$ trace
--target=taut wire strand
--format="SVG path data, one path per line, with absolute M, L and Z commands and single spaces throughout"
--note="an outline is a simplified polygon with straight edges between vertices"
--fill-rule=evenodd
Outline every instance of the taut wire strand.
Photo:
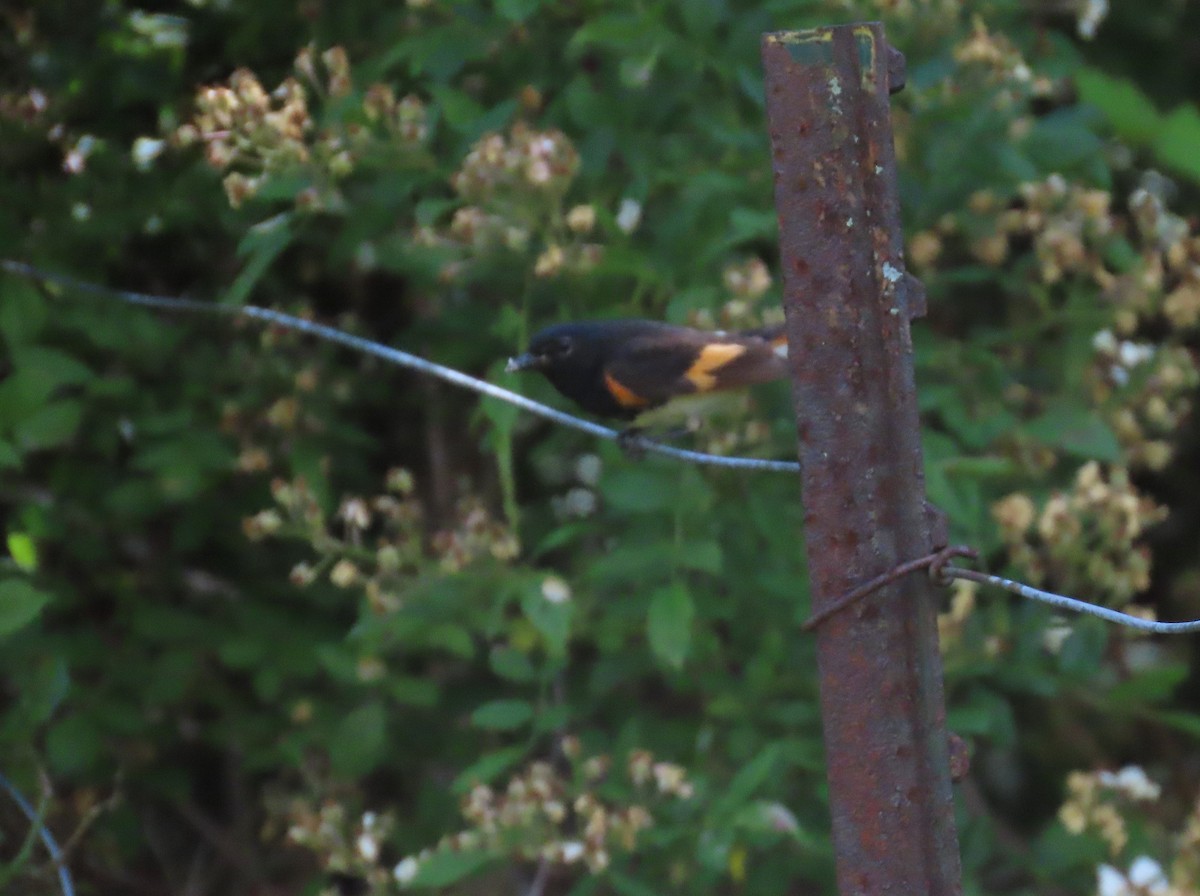
M 1162 622 L 1144 619 L 1105 607 L 1039 589 L 1002 577 L 954 566 L 943 566 L 937 571 L 943 579 L 965 579 L 978 583 L 998 587 L 1027 599 L 1041 602 L 1061 609 L 1094 616 L 1107 621 L 1147 632 L 1162 634 L 1182 634 L 1200 631 L 1200 620 L 1176 622 Z
M 141 306 L 171 311 L 181 311 L 233 317 L 242 316 L 264 321 L 308 334 L 437 378 L 455 385 L 508 403 L 558 424 L 573 428 L 598 438 L 615 441 L 622 434 L 618 431 L 558 410 L 514 392 L 412 354 L 324 325 L 281 312 L 252 305 L 229 306 L 194 300 L 153 295 L 106 287 L 40 269 L 21 262 L 0 258 L 0 268 L 15 275 Z M 681 461 L 697 464 L 769 472 L 799 473 L 799 462 L 716 455 L 670 446 L 638 436 L 632 440 L 634 447 Z

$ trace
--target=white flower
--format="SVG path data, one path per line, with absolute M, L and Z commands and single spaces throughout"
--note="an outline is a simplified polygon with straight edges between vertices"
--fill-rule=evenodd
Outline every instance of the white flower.
M 1161 787 L 1155 782 L 1149 779 L 1144 770 L 1140 766 L 1129 765 L 1115 773 L 1107 771 L 1101 771 L 1098 775 L 1098 780 L 1100 784 L 1118 791 L 1132 799 L 1152 801 L 1158 799 L 1161 794 Z
M 378 859 L 379 847 L 378 842 L 371 833 L 365 831 L 358 836 L 356 843 L 356 848 L 358 853 L 361 858 L 368 862 L 374 863 Z
M 1106 864 L 1102 864 L 1097 869 L 1097 896 L 1133 896 L 1126 876 L 1116 868 Z
M 617 226 L 623 233 L 630 234 L 635 230 L 640 222 L 643 208 L 639 202 L 631 198 L 623 198 L 620 204 L 616 219 Z
M 580 482 L 587 486 L 595 486 L 599 480 L 602 470 L 602 462 L 598 455 L 589 453 L 580 456 L 577 460 L 575 466 L 575 475 Z
M 161 153 L 165 146 L 165 140 L 146 137 L 139 137 L 134 141 L 131 152 L 134 165 L 139 171 L 146 171 L 150 168 L 152 163 Z
M 1133 861 L 1127 874 L 1110 865 L 1102 864 L 1097 869 L 1097 896 L 1165 896 L 1169 890 L 1169 883 L 1160 864 L 1149 856 L 1139 856 Z
M 1169 883 L 1160 864 L 1151 857 L 1143 855 L 1133 859 L 1128 876 L 1130 882 L 1148 896 L 1165 893 L 1169 887 Z
M 561 578 L 557 576 L 549 576 L 542 583 L 541 590 L 543 597 L 549 602 L 555 604 L 562 604 L 569 600 L 571 596 L 571 591 L 569 585 Z
M 562 861 L 567 864 L 575 862 L 581 859 L 584 854 L 584 847 L 582 843 L 578 841 L 564 841 L 561 845 L 561 851 Z
M 393 877 L 401 886 L 405 886 L 411 883 L 415 878 L 419 870 L 419 863 L 415 857 L 409 856 L 398 863 L 393 870 Z
M 1118 356 L 1119 362 L 1126 367 L 1134 367 L 1153 358 L 1155 350 L 1153 346 L 1146 344 L 1141 344 L 1130 341 L 1124 341 L 1119 344 Z
M 1086 40 L 1093 39 L 1102 21 L 1106 18 L 1109 11 L 1109 5 L 1108 0 L 1086 0 L 1077 22 L 1077 32 L 1080 37 Z

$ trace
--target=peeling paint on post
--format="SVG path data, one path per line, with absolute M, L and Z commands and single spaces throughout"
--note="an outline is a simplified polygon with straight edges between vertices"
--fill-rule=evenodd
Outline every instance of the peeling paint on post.
M 945 544 L 941 517 L 926 504 L 911 352 L 910 319 L 925 313 L 922 285 L 905 272 L 888 97 L 903 85 L 904 57 L 885 42 L 882 25 L 872 23 L 764 35 L 762 46 L 781 244 L 781 258 L 803 479 L 807 545 L 815 611 L 861 583 Z M 818 633 L 818 661 L 838 883 L 841 896 L 951 896 L 962 891 L 951 791 L 942 680 L 932 586 L 923 572 L 902 578 L 823 623 Z

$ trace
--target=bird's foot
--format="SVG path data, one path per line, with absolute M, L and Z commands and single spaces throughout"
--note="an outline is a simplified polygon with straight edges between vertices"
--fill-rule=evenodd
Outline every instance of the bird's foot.
M 631 426 L 621 430 L 618 435 L 616 441 L 618 447 L 627 458 L 633 461 L 639 461 L 644 459 L 648 450 L 648 446 L 653 442 L 668 442 L 686 435 L 688 431 L 684 428 L 678 428 L 666 431 L 651 440 L 648 436 L 645 427 Z
M 622 429 L 618 434 L 616 440 L 617 446 L 628 459 L 634 461 L 642 461 L 647 453 L 647 440 L 644 428 L 632 426 Z

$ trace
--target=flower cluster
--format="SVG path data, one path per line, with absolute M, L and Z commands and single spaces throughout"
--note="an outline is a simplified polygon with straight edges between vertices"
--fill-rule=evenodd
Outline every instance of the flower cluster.
M 566 491 L 551 498 L 551 507 L 556 517 L 561 520 L 590 517 L 595 513 L 599 505 L 596 489 L 602 475 L 603 465 L 601 458 L 594 453 L 587 453 L 577 457 L 568 475 L 571 482 Z
M 569 773 L 541 760 L 530 763 L 499 790 L 479 783 L 462 799 L 462 814 L 470 827 L 443 839 L 437 846 L 401 860 L 394 869 L 395 879 L 403 885 L 414 878 L 423 863 L 438 851 L 483 851 L 512 859 L 545 862 L 560 866 L 584 866 L 594 874 L 609 868 L 614 850 L 633 852 L 639 833 L 655 822 L 647 803 L 665 799 L 688 800 L 694 792 L 682 766 L 656 760 L 648 750 L 631 751 L 625 767 L 630 787 L 630 801 L 622 805 L 601 797 L 598 790 L 610 777 L 612 761 L 605 755 L 583 757 L 578 739 L 566 737 L 561 748 Z
M 1052 94 L 1054 87 L 1052 81 L 1044 76 L 1035 75 L 1017 47 L 1005 34 L 989 31 L 982 19 L 976 16 L 970 35 L 954 47 L 954 57 L 957 67 L 953 78 L 946 81 L 944 87 L 950 91 L 961 89 L 963 82 L 973 82 L 992 89 L 991 103 L 998 108 L 1010 108 L 1027 98 Z M 1016 136 L 1029 125 L 1028 117 L 1018 116 L 1011 122 Z
M 1010 495 L 993 505 L 993 511 L 1012 560 L 1026 578 L 1036 584 L 1049 582 L 1068 593 L 1087 594 L 1115 606 L 1123 606 L 1149 585 L 1150 557 L 1147 548 L 1135 544 L 1147 527 L 1163 519 L 1167 511 L 1136 491 L 1123 468 L 1112 468 L 1106 476 L 1098 463 L 1088 462 L 1078 471 L 1073 489 L 1069 493 L 1055 492 L 1039 512 L 1031 498 L 1021 493 Z
M 520 549 L 516 534 L 506 525 L 493 517 L 479 497 L 472 495 L 460 499 L 456 507 L 456 524 L 451 528 L 444 529 L 434 534 L 432 544 L 439 557 L 443 571 L 451 573 L 460 571 L 480 559 L 489 558 L 505 562 L 516 557 Z
M 396 827 L 392 815 L 367 811 L 350 819 L 343 803 L 333 800 L 325 800 L 318 807 L 297 798 L 277 811 L 287 822 L 286 838 L 289 842 L 307 849 L 319 857 L 323 871 L 354 877 L 366 888 L 363 892 L 384 893 L 392 889 L 389 870 L 380 861 L 382 848 Z
M 425 520 L 412 475 L 402 468 L 388 473 L 386 493 L 367 498 L 354 496 L 344 499 L 332 519 L 328 518 L 311 490 L 303 480 L 272 482 L 272 495 L 277 506 L 260 511 L 242 522 L 247 538 L 288 537 L 306 541 L 318 555 L 316 562 L 301 562 L 292 569 L 291 581 L 304 587 L 324 575 L 338 588 L 362 588 L 371 612 L 381 614 L 396 612 L 403 606 L 404 585 L 429 562 L 437 562 L 444 571 L 455 572 L 485 558 L 506 561 L 516 556 L 520 547 L 512 530 L 493 518 L 477 499 L 464 499 L 458 505 L 454 524 L 431 537 L 432 558 L 423 544 L 426 532 Z
M 311 48 L 302 49 L 295 60 L 296 75 L 287 77 L 276 89 L 268 93 L 252 70 L 240 68 L 223 84 L 205 87 L 197 93 L 195 116 L 175 130 L 169 141 L 178 148 L 202 142 L 208 163 L 225 174 L 223 184 L 231 205 L 237 207 L 256 194 L 271 175 L 303 172 L 314 184 L 296 197 L 299 206 L 308 209 L 330 207 L 338 201 L 331 183 L 349 174 L 363 155 L 377 151 L 380 141 L 393 150 L 413 150 L 425 141 L 428 130 L 424 105 L 414 95 L 397 100 L 389 85 L 378 83 L 366 87 L 358 121 L 348 115 L 346 123 L 334 128 L 319 128 L 309 108 L 313 97 L 344 101 L 353 91 L 350 63 L 344 48 L 334 46 L 317 56 Z M 135 157 L 145 157 L 154 142 L 143 138 L 135 144 Z
M 536 130 L 519 121 L 505 134 L 488 132 L 475 143 L 450 181 L 464 204 L 454 212 L 447 226 L 418 228 L 413 239 L 418 245 L 451 249 L 457 258 L 443 270 L 443 279 L 456 280 L 468 258 L 503 251 L 522 253 L 534 249 L 532 272 L 538 278 L 590 271 L 601 259 L 604 247 L 586 239 L 595 227 L 596 209 L 588 203 L 566 208 L 563 202 L 579 167 L 579 156 L 571 140 L 558 129 Z
M 1108 408 L 1107 416 L 1131 466 L 1158 471 L 1164 469 L 1173 457 L 1175 448 L 1173 437 L 1192 412 L 1192 396 L 1200 381 L 1200 370 L 1191 352 L 1182 346 L 1163 346 L 1118 339 L 1109 329 L 1096 334 L 1093 340 L 1095 354 L 1091 371 L 1093 399 L 1099 407 Z
M 1125 821 L 1118 808 L 1121 802 L 1155 802 L 1161 795 L 1161 786 L 1149 779 L 1139 766 L 1127 766 L 1118 772 L 1102 771 L 1094 773 L 1072 772 L 1067 779 L 1067 797 L 1059 811 L 1059 819 L 1070 833 L 1078 835 L 1086 831 L 1097 833 L 1106 844 L 1113 856 L 1119 855 L 1129 841 Z
M 1200 323 L 1200 236 L 1188 221 L 1168 210 L 1164 197 L 1170 188 L 1153 178 L 1146 178 L 1143 185 L 1132 193 L 1129 200 L 1129 209 L 1141 241 L 1142 263 L 1135 276 L 1115 279 L 1111 293 L 1122 314 L 1117 317 L 1118 332 L 1132 333 L 1142 318 L 1162 316 L 1174 331 L 1194 332 Z
M 485 135 L 476 142 L 451 180 L 452 185 L 461 198 L 470 203 L 514 203 L 524 205 L 523 200 L 532 193 L 546 198 L 561 198 L 567 191 L 578 169 L 579 157 L 574 146 L 564 133 L 553 128 L 542 131 L 533 130 L 525 123 L 517 122 L 507 136 L 494 132 Z
M 1114 860 L 1118 860 L 1131 842 L 1128 827 L 1145 821 L 1138 814 L 1139 807 L 1154 807 L 1160 798 L 1163 789 L 1138 766 L 1126 766 L 1118 771 L 1074 772 L 1068 777 L 1066 798 L 1059 811 L 1059 819 L 1069 833 L 1076 836 L 1095 835 L 1104 843 Z M 1144 832 L 1155 842 L 1172 843 L 1176 859 L 1165 864 L 1146 854 L 1139 854 L 1111 864 L 1103 862 L 1097 869 L 1097 896 L 1193 896 L 1200 887 L 1200 803 L 1198 799 L 1178 834 L 1152 827 Z

